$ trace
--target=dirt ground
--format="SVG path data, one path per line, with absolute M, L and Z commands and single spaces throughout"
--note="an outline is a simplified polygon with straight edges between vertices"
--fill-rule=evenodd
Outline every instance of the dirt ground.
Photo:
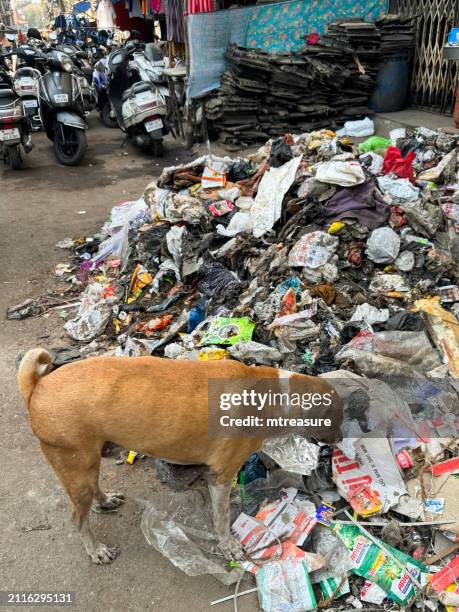
M 137 198 L 149 182 L 160 173 L 161 167 L 194 158 L 196 154 L 171 141 L 167 143 L 166 155 L 159 163 L 129 146 L 120 149 L 123 138 L 120 131 L 104 128 L 95 117 L 90 120 L 87 155 L 81 166 L 74 168 L 61 167 L 54 159 L 51 144 L 42 133 L 34 135 L 35 149 L 27 157 L 24 169 L 16 172 L 0 167 L 0 287 L 0 305 L 3 316 L 0 368 L 2 372 L 0 423 L 1 427 L 0 527 L 0 590 L 33 591 L 76 591 L 76 608 L 81 610 L 138 611 L 147 609 L 180 612 L 198 612 L 210 609 L 210 601 L 231 594 L 235 587 L 225 587 L 212 577 L 188 577 L 147 544 L 140 529 L 141 509 L 135 498 L 150 498 L 161 487 L 150 459 L 131 465 L 116 466 L 113 458 L 103 460 L 101 488 L 125 492 L 127 501 L 117 514 L 91 516 L 92 525 L 101 541 L 121 547 L 121 555 L 110 566 L 97 566 L 91 563 L 71 523 L 67 498 L 41 453 L 36 439 L 29 428 L 26 411 L 16 389 L 15 362 L 18 354 L 34 347 L 69 346 L 69 339 L 62 328 L 63 320 L 57 315 L 7 322 L 5 315 L 7 307 L 43 293 L 50 284 L 54 265 L 67 259 L 65 252 L 54 247 L 64 237 L 91 234 L 100 227 L 113 205 L 120 200 Z M 239 611 L 246 612 L 258 609 L 256 596 L 250 595 L 240 599 Z M 225 612 L 234 609 L 231 602 L 211 608 Z M 253 583 L 243 583 L 249 589 Z M 17 609 L 32 609 L 29 605 Z

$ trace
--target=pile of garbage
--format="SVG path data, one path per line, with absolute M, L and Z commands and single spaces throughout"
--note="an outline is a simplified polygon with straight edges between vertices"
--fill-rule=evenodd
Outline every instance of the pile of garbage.
M 328 25 L 326 35 L 309 34 L 304 49 L 298 53 L 278 54 L 255 49 L 247 49 L 233 45 L 226 52 L 228 67 L 222 76 L 220 89 L 207 98 L 205 106 L 206 116 L 221 142 L 230 149 L 290 132 L 299 133 L 343 124 L 346 120 L 363 118 L 371 112 L 368 107 L 381 60 L 386 61 L 396 53 L 398 60 L 414 46 L 414 32 L 411 20 L 390 15 L 375 24 L 366 22 L 336 22 Z
M 268 612 L 375 607 L 459 608 L 459 555 L 457 396 L 459 377 L 459 189 L 457 169 L 457 137 L 424 128 L 394 130 L 388 139 L 373 135 L 354 145 L 351 135 L 374 127 L 369 119 L 347 123 L 340 133 L 327 129 L 270 140 L 248 159 L 205 155 L 187 164 L 166 168 L 137 201 L 118 203 L 96 236 L 65 239 L 56 246 L 72 250 L 74 261 L 57 265 L 56 276 L 67 285 L 66 302 L 59 307 L 69 337 L 75 341 L 69 359 L 107 353 L 128 356 L 153 354 L 175 359 L 209 360 L 230 359 L 326 377 L 350 406 L 340 441 L 332 445 L 297 435 L 271 439 L 242 467 L 233 496 L 233 534 L 240 540 L 248 557 L 242 569 L 255 575 L 262 609 Z M 142 527 L 148 541 L 188 574 L 212 573 L 227 583 L 241 580 L 241 567 L 227 568 L 213 540 L 209 499 L 192 489 L 163 495 L 146 505 Z M 42 302 L 29 302 L 10 309 L 10 319 L 42 313 Z

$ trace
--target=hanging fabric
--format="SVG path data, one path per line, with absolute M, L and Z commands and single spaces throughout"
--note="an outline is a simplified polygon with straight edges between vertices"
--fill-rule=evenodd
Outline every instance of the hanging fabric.
M 167 38 L 169 41 L 184 42 L 184 18 L 182 2 L 181 0 L 166 0 L 164 5 L 165 7 L 167 30 Z
M 188 14 L 192 14 L 209 12 L 213 12 L 214 9 L 213 0 L 188 0 Z
M 111 0 L 101 0 L 98 6 L 96 15 L 97 25 L 98 29 L 111 29 L 115 28 L 115 19 L 116 15 Z

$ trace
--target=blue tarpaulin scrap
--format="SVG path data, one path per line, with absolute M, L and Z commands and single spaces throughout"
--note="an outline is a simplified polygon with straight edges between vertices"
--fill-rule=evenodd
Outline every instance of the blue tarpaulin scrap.
M 190 75 L 187 90 L 188 98 L 199 98 L 220 86 L 220 78 L 226 67 L 224 53 L 229 44 L 235 44 L 248 48 L 256 48 L 275 53 L 297 51 L 305 44 L 304 36 L 310 33 L 324 33 L 327 24 L 338 19 L 349 18 L 360 18 L 371 22 L 381 17 L 387 10 L 388 0 L 359 1 L 355 0 L 292 0 L 284 2 L 256 5 L 207 13 L 195 14 L 187 16 L 187 24 L 190 64 Z
M 90 6 L 90 2 L 86 1 L 80 1 L 73 5 L 72 11 L 74 15 L 75 14 L 83 13 L 89 10 L 91 5 Z

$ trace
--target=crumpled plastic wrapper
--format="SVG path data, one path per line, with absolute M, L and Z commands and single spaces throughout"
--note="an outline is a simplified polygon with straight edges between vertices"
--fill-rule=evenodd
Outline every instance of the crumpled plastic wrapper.
M 318 466 L 319 446 L 298 435 L 292 435 L 285 437 L 271 438 L 264 441 L 262 451 L 287 471 L 309 476 L 313 470 Z
M 212 512 L 210 498 L 206 490 L 192 490 L 157 493 L 153 501 L 142 501 L 144 508 L 141 524 L 142 531 L 148 543 L 164 556 L 170 560 L 172 564 L 190 576 L 198 576 L 208 574 L 214 575 L 218 580 L 227 585 L 237 582 L 241 574 L 241 570 L 234 569 L 229 572 L 226 568 L 226 560 L 217 545 L 217 541 L 213 533 Z
M 112 309 L 112 305 L 113 299 L 105 299 L 103 296 L 104 286 L 100 283 L 91 283 L 81 296 L 81 303 L 76 317 L 66 322 L 64 328 L 73 339 L 81 341 L 90 341 L 102 333 L 109 320 Z

